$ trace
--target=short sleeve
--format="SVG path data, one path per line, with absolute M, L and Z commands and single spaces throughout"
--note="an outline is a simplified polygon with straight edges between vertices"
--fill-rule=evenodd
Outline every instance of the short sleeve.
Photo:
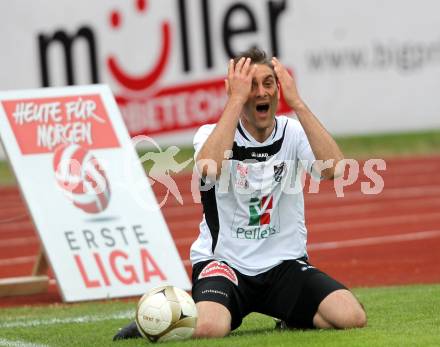
M 319 174 L 313 170 L 313 165 L 316 161 L 316 159 L 304 130 L 298 121 L 297 142 L 297 158 L 300 162 L 304 169 L 316 180 L 320 180 L 321 178 Z
M 195 152 L 194 157 L 195 158 L 205 142 L 215 127 L 215 124 L 207 124 L 209 125 L 204 125 L 199 128 L 194 136 L 193 140 L 193 144 Z
M 196 161 L 197 156 L 207 139 L 215 128 L 215 124 L 206 124 L 208 125 L 204 125 L 199 128 L 194 136 L 193 141 L 194 151 L 195 149 L 194 156 L 194 161 Z M 200 177 L 201 176 L 199 171 L 197 165 L 195 165 L 195 168 Z

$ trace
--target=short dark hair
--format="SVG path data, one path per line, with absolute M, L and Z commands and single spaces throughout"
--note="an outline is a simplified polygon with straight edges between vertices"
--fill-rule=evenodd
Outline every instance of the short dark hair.
M 268 57 L 265 51 L 259 48 L 254 46 L 255 47 L 252 47 L 247 50 L 240 53 L 235 57 L 234 58 L 234 64 L 235 64 L 242 58 L 249 58 L 251 59 L 251 63 L 256 64 L 260 64 L 265 65 L 269 67 L 273 70 L 275 78 L 278 82 L 277 76 L 275 72 L 274 67 L 271 61 L 271 58 Z

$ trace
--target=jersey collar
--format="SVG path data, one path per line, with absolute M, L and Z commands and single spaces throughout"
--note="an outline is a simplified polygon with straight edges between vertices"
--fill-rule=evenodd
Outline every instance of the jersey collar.
M 275 137 L 277 133 L 278 127 L 278 121 L 276 117 L 275 118 L 275 126 L 270 136 L 263 142 L 262 143 L 254 139 L 250 133 L 246 130 L 242 123 L 241 119 L 239 119 L 239 122 L 237 126 L 237 129 L 241 135 L 244 139 L 250 142 L 254 145 L 261 145 L 263 146 L 272 141 Z

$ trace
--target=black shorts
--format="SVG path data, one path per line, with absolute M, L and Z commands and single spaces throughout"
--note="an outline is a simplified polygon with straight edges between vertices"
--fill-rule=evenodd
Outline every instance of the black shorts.
M 311 265 L 307 260 L 303 259 L 287 260 L 266 272 L 253 276 L 244 275 L 223 262 L 211 260 L 194 264 L 192 278 L 193 285 L 192 294 L 195 302 L 210 301 L 222 304 L 230 311 L 232 317 L 231 330 L 238 328 L 245 316 L 252 312 L 257 312 L 284 320 L 289 327 L 303 329 L 314 328 L 313 319 L 319 305 L 326 296 L 335 291 L 346 287 L 329 276 Z

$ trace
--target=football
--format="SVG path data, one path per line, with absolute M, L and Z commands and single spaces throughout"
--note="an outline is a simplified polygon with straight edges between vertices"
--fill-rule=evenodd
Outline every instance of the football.
M 196 326 L 197 318 L 197 311 L 196 306 L 191 296 L 181 289 L 173 286 L 162 286 L 153 289 L 144 294 L 139 301 L 137 307 L 135 321 L 141 335 L 153 342 L 160 342 L 186 339 L 191 337 Z

